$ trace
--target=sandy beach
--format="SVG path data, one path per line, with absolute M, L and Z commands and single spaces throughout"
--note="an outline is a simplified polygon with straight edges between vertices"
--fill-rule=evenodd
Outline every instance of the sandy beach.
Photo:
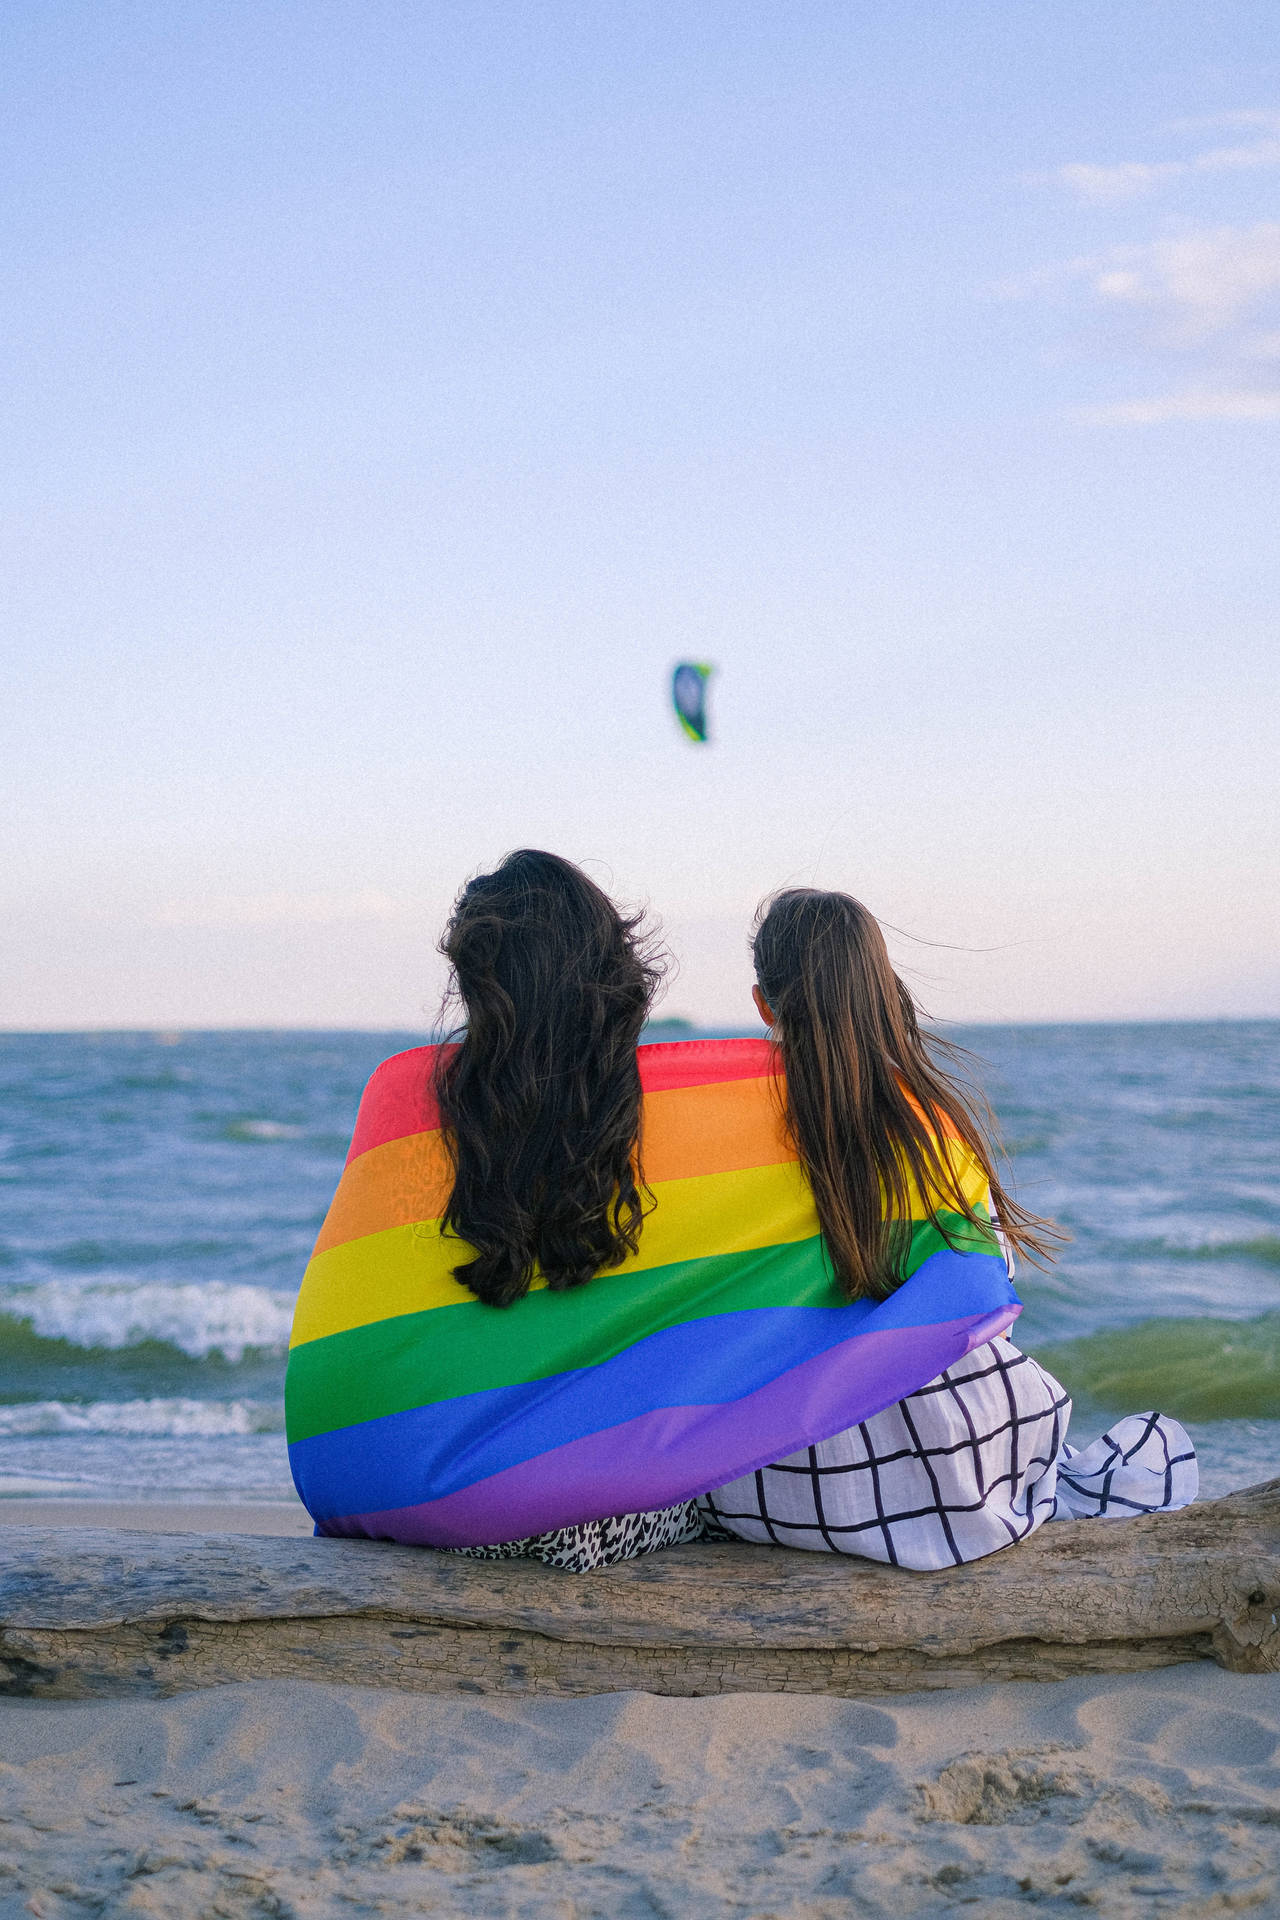
M 1280 1913 L 1280 1676 L 1237 1675 L 1201 1662 L 1130 1676 L 911 1694 L 856 1701 L 765 1694 L 682 1700 L 633 1692 L 560 1700 L 435 1696 L 284 1680 L 220 1687 L 161 1700 L 0 1702 L 0 1916 L 274 1916 L 349 1913 L 588 1916 L 834 1916 L 1093 1911 L 1106 1916 Z M 0 1520 L 155 1529 L 166 1509 L 81 1503 L 5 1501 Z M 304 1531 L 283 1505 L 175 1509 L 187 1528 Z
M 153 1702 L 67 1704 L 8 1701 L 0 1709 L 0 1914 L 210 1916 L 382 1914 L 593 1916 L 835 1916 L 1045 1912 L 1199 1916 L 1280 1910 L 1280 1677 L 1250 1678 L 1195 1664 L 1132 1678 L 1007 1687 L 859 1702 L 770 1696 L 672 1700 L 632 1693 L 565 1701 L 485 1702 L 286 1682 L 234 1686 Z

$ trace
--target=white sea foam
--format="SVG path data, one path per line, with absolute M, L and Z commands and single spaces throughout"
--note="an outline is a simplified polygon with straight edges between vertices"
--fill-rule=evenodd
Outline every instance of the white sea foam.
M 56 1401 L 0 1406 L 0 1438 L 84 1434 L 178 1438 L 210 1438 L 281 1431 L 281 1410 L 275 1405 L 238 1400 L 227 1402 L 198 1401 L 186 1398 L 155 1399 L 79 1404 Z
M 0 1310 L 25 1320 L 42 1338 L 66 1340 L 82 1348 L 117 1350 L 151 1340 L 164 1342 L 199 1360 L 217 1352 L 234 1365 L 251 1348 L 282 1352 L 288 1343 L 294 1296 L 243 1283 L 211 1280 L 201 1284 L 121 1281 L 79 1282 L 60 1278 L 0 1291 Z
M 248 1118 L 230 1121 L 225 1130 L 227 1138 L 248 1141 L 269 1141 L 291 1140 L 300 1136 L 303 1130 L 298 1126 L 265 1119 Z
M 82 1491 L 81 1484 L 75 1481 L 59 1480 L 37 1475 L 0 1473 L 0 1499 L 55 1496 Z

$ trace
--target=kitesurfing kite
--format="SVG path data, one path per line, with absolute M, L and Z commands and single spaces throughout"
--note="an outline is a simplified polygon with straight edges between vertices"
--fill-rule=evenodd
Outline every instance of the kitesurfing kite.
M 674 667 L 671 690 L 673 706 L 681 727 L 688 738 L 696 743 L 706 743 L 708 739 L 708 724 L 706 686 L 713 669 L 709 664 L 682 661 Z

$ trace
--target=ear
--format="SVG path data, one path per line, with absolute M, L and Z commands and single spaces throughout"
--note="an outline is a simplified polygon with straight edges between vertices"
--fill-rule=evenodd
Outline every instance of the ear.
M 766 1000 L 758 984 L 752 986 L 752 997 L 762 1020 L 766 1026 L 772 1027 L 774 1023 L 774 1012 Z

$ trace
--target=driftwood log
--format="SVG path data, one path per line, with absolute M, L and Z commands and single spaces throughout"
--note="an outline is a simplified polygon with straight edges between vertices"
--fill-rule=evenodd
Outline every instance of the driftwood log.
M 0 1554 L 0 1692 L 52 1698 L 168 1693 L 211 1684 L 290 1676 L 430 1692 L 583 1694 L 628 1689 L 675 1695 L 786 1691 L 839 1696 L 1135 1670 L 1208 1657 L 1239 1672 L 1280 1671 L 1280 1479 L 1173 1515 L 1047 1525 L 1029 1540 L 970 1567 L 922 1575 L 814 1553 L 731 1545 L 687 1546 L 576 1577 L 528 1561 L 484 1562 L 376 1543 L 216 1535 L 154 1535 L 92 1529 L 5 1529 Z

